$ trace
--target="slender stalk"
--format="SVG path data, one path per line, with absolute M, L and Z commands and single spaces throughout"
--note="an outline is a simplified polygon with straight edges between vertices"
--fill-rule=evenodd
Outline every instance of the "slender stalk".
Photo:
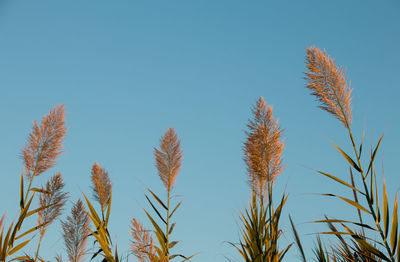
M 352 186 L 355 188 L 355 186 L 354 177 L 350 166 L 350 173 Z M 359 203 L 357 195 L 357 191 L 354 189 L 352 189 L 355 202 Z M 363 224 L 362 214 L 361 213 L 360 209 L 357 209 L 358 214 L 359 218 L 361 224 Z M 365 238 L 365 231 L 363 226 L 362 229 L 363 235 Z
M 390 256 L 390 257 L 393 262 L 395 261 L 391 250 L 386 238 L 383 233 L 383 231 L 378 221 L 377 220 L 377 216 L 375 212 L 374 208 L 371 202 L 371 198 L 369 192 L 368 187 L 365 181 L 364 173 L 358 153 L 350 127 L 349 126 L 347 127 L 349 134 L 353 147 L 355 153 L 357 158 L 359 169 L 360 167 L 360 173 L 363 179 L 362 178 L 364 189 L 366 194 L 365 196 L 367 200 L 369 208 L 374 220 L 380 235 L 385 245 L 385 247 Z
M 36 172 L 37 167 L 35 166 L 34 170 L 31 177 L 30 176 L 30 180 L 29 183 L 28 188 L 25 195 L 25 199 L 23 199 L 24 203 L 25 203 L 28 198 L 28 196 L 31 191 L 31 189 L 34 176 L 35 178 Z
M 348 119 L 344 109 L 340 100 L 337 95 L 335 91 L 334 94 L 344 118 L 345 122 L 345 126 L 348 131 L 351 142 L 357 159 L 358 165 L 360 169 L 360 173 L 362 177 L 363 184 L 366 195 L 365 196 L 371 213 L 373 217 L 378 230 L 381 237 L 385 245 L 385 247 L 389 254 L 392 261 L 394 262 L 394 260 L 392 252 L 387 242 L 387 240 L 383 233 L 382 229 L 378 221 L 377 222 L 377 217 L 375 211 L 371 202 L 371 199 L 367 184 L 366 184 L 365 180 L 364 173 L 361 162 L 352 132 L 350 127 L 350 123 Z
M 36 262 L 38 258 L 39 254 L 39 250 L 41 245 L 41 242 L 43 238 L 43 234 L 40 234 L 40 237 L 38 245 L 35 256 L 35 260 L 34 261 Z
M 271 236 L 272 232 L 272 225 L 273 227 L 272 222 L 273 224 L 272 217 L 272 212 L 273 214 L 272 209 L 272 181 L 268 181 L 268 197 L 269 197 L 268 201 L 269 217 L 269 229 L 270 227 L 269 233 Z
M 166 257 L 166 261 L 169 262 L 169 227 L 170 205 L 170 191 L 168 188 L 167 195 L 167 215 L 166 232 L 166 250 L 167 252 Z

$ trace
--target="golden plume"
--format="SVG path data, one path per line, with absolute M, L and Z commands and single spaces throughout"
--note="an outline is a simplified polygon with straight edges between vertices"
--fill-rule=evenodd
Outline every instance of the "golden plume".
M 68 216 L 66 220 L 62 222 L 63 236 L 66 249 L 68 255 L 69 261 L 73 262 L 77 262 L 82 261 L 84 256 L 86 253 L 86 247 L 87 239 L 89 235 L 89 225 L 90 221 L 82 201 L 79 199 L 73 206 L 71 210 L 71 216 Z
M 48 226 L 59 216 L 60 216 L 68 197 L 68 194 L 65 192 L 63 192 L 64 185 L 63 180 L 60 173 L 53 176 L 48 180 L 44 189 L 46 192 L 40 194 L 39 200 L 41 209 L 38 213 L 38 225 L 44 224 L 39 230 L 42 238 Z
M 134 255 L 135 255 L 139 262 L 144 262 L 149 261 L 151 262 L 156 261 L 155 247 L 153 243 L 153 239 L 147 230 L 145 230 L 143 226 L 139 221 L 134 218 L 132 218 L 130 227 L 131 231 L 130 233 L 133 239 L 132 243 L 131 243 L 130 247 Z
M 58 155 L 62 153 L 63 143 L 63 139 L 66 134 L 66 130 L 64 118 L 65 110 L 64 105 L 59 105 L 52 109 L 47 115 L 43 117 L 39 127 L 36 121 L 33 122 L 33 127 L 26 143 L 22 150 L 22 155 L 27 177 L 29 179 L 34 176 L 38 176 L 49 169 L 56 164 L 56 159 Z
M 92 168 L 91 176 L 93 187 L 93 195 L 96 201 L 98 201 L 101 207 L 102 211 L 104 211 L 110 199 L 111 191 L 111 187 L 112 185 L 107 171 L 98 164 L 96 163 L 95 162 Z
M 340 120 L 348 129 L 352 123 L 351 100 L 351 94 L 352 90 L 348 84 L 344 73 L 343 68 L 336 66 L 334 59 L 330 58 L 325 51 L 321 51 L 319 48 L 313 47 L 308 47 L 306 51 L 307 54 L 306 59 L 306 64 L 309 71 L 305 73 L 306 77 L 305 78 L 308 82 L 306 87 L 312 90 L 312 94 L 317 97 L 321 103 L 320 108 L 330 113 Z
M 272 106 L 267 106 L 262 96 L 257 101 L 256 105 L 252 107 L 253 119 L 249 119 L 248 127 L 248 131 L 246 131 L 247 139 L 244 145 L 244 159 L 247 167 L 251 188 L 261 195 L 266 188 L 267 182 L 273 182 L 276 177 L 283 171 L 282 160 L 282 152 L 284 148 L 284 144 L 281 138 L 282 132 L 281 128 L 278 125 L 278 120 L 274 119 L 272 111 Z
M 165 133 L 160 142 L 160 149 L 154 149 L 154 153 L 156 158 L 156 166 L 158 170 L 160 177 L 164 184 L 168 192 L 173 188 L 181 166 L 182 162 L 182 150 L 180 146 L 180 142 L 174 129 L 171 126 Z

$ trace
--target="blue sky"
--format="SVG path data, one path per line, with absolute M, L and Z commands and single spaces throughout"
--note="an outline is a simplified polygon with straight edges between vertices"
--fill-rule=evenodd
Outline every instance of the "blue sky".
M 397 168 L 400 144 L 399 102 L 400 38 L 400 2 L 395 0 L 375 1 L 364 0 L 344 1 L 222 1 L 177 1 L 106 1 L 102 0 L 72 1 L 43 1 L 1 0 L 0 5 L 0 141 L 1 213 L 7 212 L 8 221 L 14 217 L 18 209 L 18 183 L 22 164 L 20 152 L 34 120 L 38 120 L 56 104 L 65 104 L 69 129 L 65 144 L 65 152 L 54 169 L 38 180 L 44 181 L 53 173 L 61 170 L 73 202 L 81 196 L 81 191 L 90 194 L 90 170 L 93 163 L 98 162 L 109 171 L 114 185 L 113 201 L 110 230 L 120 252 L 126 255 L 129 248 L 129 221 L 134 216 L 150 226 L 141 208 L 149 208 L 144 196 L 146 186 L 163 195 L 163 187 L 156 170 L 153 152 L 165 130 L 170 126 L 176 129 L 184 151 L 184 161 L 174 192 L 182 197 L 184 203 L 176 215 L 177 224 L 172 238 L 182 241 L 175 250 L 187 255 L 198 253 L 192 261 L 226 261 L 226 257 L 239 261 L 238 253 L 227 243 L 239 241 L 239 211 L 247 206 L 250 194 L 242 155 L 242 145 L 250 108 L 261 95 L 272 105 L 284 131 L 286 146 L 284 153 L 285 172 L 277 180 L 276 195 L 286 189 L 289 197 L 282 220 L 282 246 L 293 241 L 288 222 L 288 214 L 292 215 L 309 254 L 315 238 L 313 234 L 325 228 L 309 223 L 325 215 L 354 217 L 355 212 L 338 201 L 311 194 L 321 192 L 351 194 L 316 174 L 310 168 L 326 171 L 347 179 L 347 165 L 329 143 L 328 137 L 350 152 L 347 135 L 340 122 L 318 108 L 315 100 L 304 87 L 303 79 L 305 47 L 313 45 L 324 48 L 346 69 L 353 89 L 353 130 L 360 139 L 365 122 L 367 145 L 375 144 L 381 133 L 386 132 L 378 162 L 383 162 L 391 196 L 400 188 L 400 180 Z M 43 244 L 41 254 L 48 260 L 63 249 L 60 223 L 51 226 Z M 297 249 L 293 248 L 288 255 L 288 262 L 298 257 Z

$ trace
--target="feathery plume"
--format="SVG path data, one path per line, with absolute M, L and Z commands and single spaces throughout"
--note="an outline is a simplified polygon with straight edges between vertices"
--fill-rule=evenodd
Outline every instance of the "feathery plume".
M 61 213 L 66 202 L 68 195 L 67 193 L 62 191 L 64 187 L 63 180 L 60 173 L 55 174 L 57 175 L 52 176 L 46 184 L 46 186 L 44 189 L 47 193 L 41 193 L 39 198 L 40 206 L 45 208 L 38 212 L 38 225 L 44 224 L 40 229 L 41 236 L 43 236 L 49 224 L 51 224 Z
M 133 239 L 132 243 L 131 243 L 130 247 L 134 255 L 135 255 L 139 262 L 144 262 L 149 261 L 151 262 L 156 261 L 155 248 L 153 243 L 153 239 L 147 230 L 145 230 L 143 226 L 139 221 L 134 218 L 132 218 L 130 227 L 131 231 L 130 233 Z
M 168 192 L 174 187 L 175 181 L 179 173 L 182 162 L 182 150 L 180 146 L 180 142 L 174 129 L 171 126 L 165 133 L 160 142 L 160 149 L 154 149 L 154 153 L 156 158 L 156 166 L 158 170 L 160 177 L 164 184 Z
M 92 168 L 91 176 L 93 187 L 93 195 L 95 200 L 99 202 L 100 205 L 102 210 L 104 211 L 107 205 L 110 198 L 111 192 L 111 187 L 112 185 L 107 171 L 98 164 L 96 163 L 95 162 Z
M 278 125 L 278 120 L 274 119 L 272 111 L 272 106 L 267 106 L 263 97 L 260 97 L 252 110 L 254 118 L 249 120 L 247 127 L 250 130 L 246 131 L 247 140 L 244 144 L 244 160 L 246 164 L 251 187 L 260 194 L 266 189 L 267 182 L 271 182 L 283 171 L 282 160 L 282 152 L 284 148 L 284 144 L 281 138 L 282 132 L 281 128 Z
M 306 64 L 309 70 L 306 74 L 305 78 L 308 82 L 306 87 L 312 90 L 312 95 L 316 96 L 321 103 L 319 107 L 333 115 L 341 121 L 347 128 L 350 127 L 352 120 L 351 99 L 351 94 L 352 90 L 347 83 L 343 68 L 336 66 L 334 59 L 330 58 L 325 51 L 321 51 L 319 48 L 313 47 L 308 47 L 306 51 L 307 54 L 306 59 Z
M 68 216 L 66 220 L 62 222 L 63 236 L 66 249 L 68 255 L 69 261 L 76 262 L 82 261 L 83 258 L 86 252 L 86 247 L 87 239 L 89 235 L 89 225 L 90 221 L 85 209 L 83 202 L 79 199 L 73 206 L 71 210 L 71 216 Z
M 22 155 L 27 177 L 29 180 L 33 176 L 37 176 L 43 173 L 55 165 L 57 156 L 62 153 L 63 143 L 63 138 L 65 137 L 67 128 L 66 129 L 64 119 L 65 109 L 63 105 L 60 105 L 53 108 L 47 115 L 43 117 L 39 127 L 36 121 L 33 122 L 33 127 L 25 145 L 22 149 Z

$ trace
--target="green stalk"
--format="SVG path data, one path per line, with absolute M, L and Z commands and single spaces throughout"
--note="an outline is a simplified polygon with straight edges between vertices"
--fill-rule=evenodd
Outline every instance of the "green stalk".
M 43 238 L 44 234 L 42 234 L 41 232 L 40 237 L 36 253 L 35 258 L 34 262 L 35 261 L 36 262 L 38 258 L 39 254 L 39 250 L 41 245 L 41 242 Z
M 351 130 L 348 124 L 347 125 L 347 127 L 349 134 L 357 159 L 361 174 L 363 179 L 362 179 L 366 196 L 366 197 L 370 211 L 373 217 L 378 230 L 382 240 L 383 240 L 386 249 L 389 254 L 392 261 L 396 261 L 394 260 L 392 252 L 383 233 L 383 231 L 380 225 L 377 221 L 377 217 L 373 206 L 371 202 L 369 191 L 364 178 L 364 173 L 358 153 Z M 347 122 L 347 118 L 346 121 Z
M 167 251 L 166 257 L 166 261 L 169 262 L 169 223 L 170 203 L 170 190 L 168 187 L 167 196 L 167 212 L 166 235 L 166 253 Z
M 353 148 L 357 159 L 358 165 L 360 169 L 360 173 L 362 177 L 363 184 L 366 195 L 365 197 L 366 197 L 370 211 L 373 217 L 378 230 L 383 241 L 385 245 L 385 247 L 390 256 L 391 260 L 394 262 L 394 260 L 393 255 L 385 237 L 379 223 L 378 223 L 376 218 L 377 218 L 375 211 L 372 205 L 368 187 L 365 182 L 364 171 L 363 171 L 359 155 L 357 149 L 350 126 L 349 122 L 344 111 L 343 107 L 338 98 L 336 94 L 336 92 L 334 92 L 336 100 L 337 100 L 338 104 L 339 105 L 345 120 L 345 127 L 347 128 Z
M 25 196 L 24 202 L 25 204 L 25 200 L 26 201 L 32 185 L 32 183 L 37 171 L 37 160 L 35 166 L 35 167 L 31 176 L 30 181 L 28 187 L 28 189 Z M 38 155 L 42 154 L 41 153 L 41 149 L 39 149 Z
M 273 225 L 272 226 L 273 221 L 272 216 L 272 181 L 268 181 L 268 195 L 269 199 L 268 200 L 269 218 L 269 228 L 270 228 L 269 232 L 270 236 L 269 237 L 271 242 L 272 227 Z M 271 246 L 272 242 L 271 244 L 270 242 L 270 248 Z

